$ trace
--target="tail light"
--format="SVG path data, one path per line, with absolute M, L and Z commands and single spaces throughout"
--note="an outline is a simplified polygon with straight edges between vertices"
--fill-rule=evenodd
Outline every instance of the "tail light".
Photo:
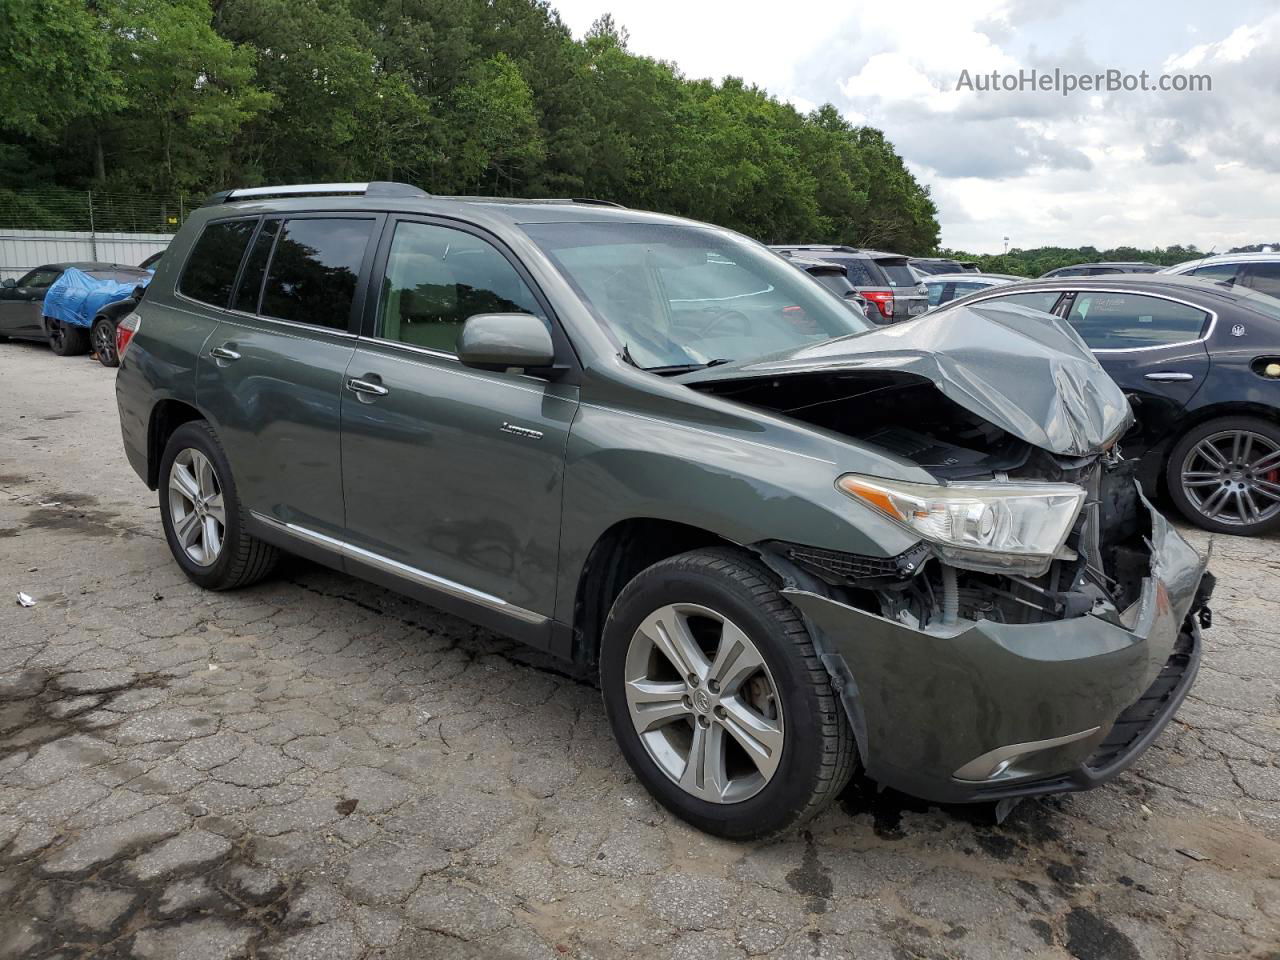
M 116 341 L 117 357 L 122 359 L 127 348 L 140 325 L 139 313 L 131 312 L 119 321 L 116 328 Z
M 862 296 L 866 299 L 876 304 L 882 316 L 888 319 L 893 318 L 894 300 L 893 291 L 862 291 Z

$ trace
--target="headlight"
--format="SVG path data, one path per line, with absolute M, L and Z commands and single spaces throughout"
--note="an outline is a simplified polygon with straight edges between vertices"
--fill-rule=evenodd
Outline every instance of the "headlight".
M 1043 572 L 1068 535 L 1085 498 L 1085 491 L 1075 484 L 986 482 L 944 485 L 920 484 L 847 474 L 837 479 L 837 487 L 848 495 L 875 508 L 937 546 L 940 554 L 965 566 L 994 569 L 1018 568 Z

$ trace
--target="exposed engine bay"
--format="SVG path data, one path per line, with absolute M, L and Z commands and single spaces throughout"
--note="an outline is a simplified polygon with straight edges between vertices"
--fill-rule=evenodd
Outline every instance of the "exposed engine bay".
M 1031 623 L 1093 614 L 1120 624 L 1125 611 L 1140 597 L 1143 579 L 1150 573 L 1150 520 L 1135 483 L 1137 461 L 1124 461 L 1116 450 L 1082 457 L 1061 456 L 1039 448 L 989 423 L 943 395 L 930 380 L 897 370 L 814 373 L 700 384 L 696 388 L 845 435 L 915 463 L 943 482 L 1002 479 L 1066 482 L 1085 488 L 1087 496 L 1069 536 L 1045 574 L 1035 577 L 963 569 L 961 564 L 944 563 L 926 541 L 896 559 L 872 558 L 791 544 L 770 544 L 771 548 L 823 583 L 842 601 L 917 628 L 954 627 L 963 621 L 986 620 L 1008 623 Z

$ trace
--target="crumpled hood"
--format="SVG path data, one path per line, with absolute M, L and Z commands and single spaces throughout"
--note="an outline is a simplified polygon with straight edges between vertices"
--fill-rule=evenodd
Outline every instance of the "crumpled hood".
M 976 304 L 942 309 L 913 320 L 739 364 L 725 364 L 678 377 L 685 384 L 758 378 L 819 371 L 893 370 L 928 378 L 952 401 L 1028 443 L 1060 455 L 1079 456 L 1099 452 L 1132 423 L 1132 411 L 1122 391 L 1098 363 L 1086 345 L 1064 320 L 1033 309 L 1009 304 Z

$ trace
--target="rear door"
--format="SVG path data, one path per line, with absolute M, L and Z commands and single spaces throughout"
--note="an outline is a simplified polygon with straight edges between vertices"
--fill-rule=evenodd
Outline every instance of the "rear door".
M 1126 437 L 1126 452 L 1138 455 L 1172 431 L 1188 402 L 1202 386 L 1209 369 L 1209 357 L 1204 340 L 1216 315 L 1191 303 L 1169 297 L 1116 290 L 1076 290 L 1059 308 L 1100 362 L 1129 398 L 1138 422 Z
M 29 272 L 17 281 L 15 286 L 0 289 L 0 335 L 42 339 L 45 335 L 42 319 L 42 307 L 45 294 L 61 274 L 59 269 L 48 267 L 39 267 Z
M 318 213 L 255 218 L 234 290 L 198 365 L 198 403 L 211 417 L 228 456 L 242 502 L 258 522 L 277 528 L 287 524 L 294 536 L 323 544 L 325 538 L 341 540 L 345 529 L 340 460 L 340 400 L 345 371 L 355 351 L 355 320 L 362 308 L 366 277 L 382 215 L 350 213 Z M 190 259 L 196 262 L 202 237 Z

